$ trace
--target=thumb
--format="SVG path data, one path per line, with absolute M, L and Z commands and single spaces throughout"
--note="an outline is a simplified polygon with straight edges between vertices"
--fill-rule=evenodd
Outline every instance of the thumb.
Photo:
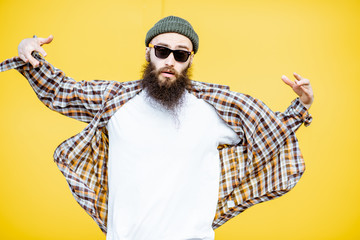
M 44 44 L 48 44 L 52 42 L 53 38 L 53 35 L 51 35 L 47 38 L 38 38 L 40 45 L 41 46 Z

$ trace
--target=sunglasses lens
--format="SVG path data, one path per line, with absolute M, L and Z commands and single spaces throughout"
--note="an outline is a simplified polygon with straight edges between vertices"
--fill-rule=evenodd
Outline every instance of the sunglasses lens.
M 158 46 L 156 46 L 155 49 L 155 53 L 156 57 L 161 58 L 159 59 L 164 59 L 168 57 L 171 52 L 170 49 L 164 47 Z
M 173 52 L 175 60 L 179 62 L 186 62 L 189 56 L 189 53 L 185 51 L 177 50 Z
M 161 59 L 165 59 L 169 56 L 172 51 L 176 61 L 181 62 L 185 62 L 187 61 L 190 54 L 189 52 L 181 50 L 172 50 L 166 47 L 158 46 L 154 46 L 155 50 L 155 56 Z

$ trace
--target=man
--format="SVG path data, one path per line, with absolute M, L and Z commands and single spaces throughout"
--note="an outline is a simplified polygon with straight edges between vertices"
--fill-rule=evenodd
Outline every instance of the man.
M 304 163 L 294 133 L 303 122 L 308 125 L 312 119 L 307 111 L 314 99 L 309 81 L 295 74 L 295 83 L 283 76 L 283 80 L 299 95 L 284 113 L 274 113 L 261 102 L 246 95 L 230 91 L 227 86 L 191 81 L 187 73 L 199 46 L 199 38 L 189 22 L 179 17 L 170 16 L 160 20 L 148 32 L 145 40 L 147 65 L 144 71 L 142 80 L 128 82 L 102 81 L 76 82 L 44 60 L 37 52 L 47 56 L 41 45 L 52 42 L 53 37 L 25 39 L 19 45 L 19 56 L 0 63 L 0 71 L 15 68 L 26 77 L 41 101 L 51 109 L 68 116 L 88 123 L 87 127 L 80 133 L 61 144 L 55 151 L 54 158 L 59 168 L 66 178 L 74 197 L 107 235 L 107 239 L 147 239 L 166 240 L 215 239 L 213 230 L 252 205 L 281 196 L 295 186 L 304 171 Z

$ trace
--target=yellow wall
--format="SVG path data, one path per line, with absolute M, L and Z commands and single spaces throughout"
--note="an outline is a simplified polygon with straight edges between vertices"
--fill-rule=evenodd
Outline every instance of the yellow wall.
M 298 132 L 300 143 L 307 165 L 307 171 L 295 189 L 283 197 L 251 208 L 216 231 L 216 240 L 249 239 L 253 240 L 268 239 L 286 240 L 291 239 L 360 239 L 359 170 L 359 108 L 360 2 L 347 0 L 337 1 L 300 1 L 278 0 L 267 1 L 159 0 L 54 1 L 20 1 L 0 0 L 0 61 L 4 60 L 17 54 L 17 46 L 21 39 L 36 34 L 44 37 L 51 34 L 55 36 L 53 43 L 45 47 L 50 62 L 77 80 L 105 79 L 123 81 L 139 79 L 144 57 L 144 40 L 146 32 L 157 20 L 171 14 L 177 15 L 189 20 L 200 35 L 200 49 L 195 57 L 194 79 L 202 81 L 229 84 L 233 90 L 249 94 L 262 100 L 274 110 L 284 110 L 295 95 L 280 79 L 282 74 L 289 76 L 295 71 L 311 80 L 315 93 L 315 101 L 311 111 L 315 120 L 309 128 L 302 127 Z M 39 102 L 26 81 L 20 74 L 13 70 L 0 74 L 0 226 L 0 239 L 74 240 L 85 239 L 106 239 L 98 227 L 74 200 L 63 177 L 52 160 L 53 151 L 60 142 L 82 130 L 83 124 L 50 111 Z

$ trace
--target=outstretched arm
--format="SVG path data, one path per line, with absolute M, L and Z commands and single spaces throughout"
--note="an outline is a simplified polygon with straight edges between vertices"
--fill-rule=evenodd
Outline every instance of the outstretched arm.
M 24 39 L 19 45 L 18 49 L 19 53 L 19 57 L 12 58 L 0 63 L 0 72 L 12 69 L 19 71 L 28 81 L 39 99 L 49 108 L 62 114 L 84 122 L 90 122 L 102 107 L 105 101 L 122 87 L 121 83 L 113 81 L 104 81 L 100 80 L 88 81 L 77 81 L 65 75 L 63 71 L 54 67 L 39 54 L 47 55 L 41 45 L 50 43 L 54 38 L 51 36 L 47 38 L 32 38 Z

